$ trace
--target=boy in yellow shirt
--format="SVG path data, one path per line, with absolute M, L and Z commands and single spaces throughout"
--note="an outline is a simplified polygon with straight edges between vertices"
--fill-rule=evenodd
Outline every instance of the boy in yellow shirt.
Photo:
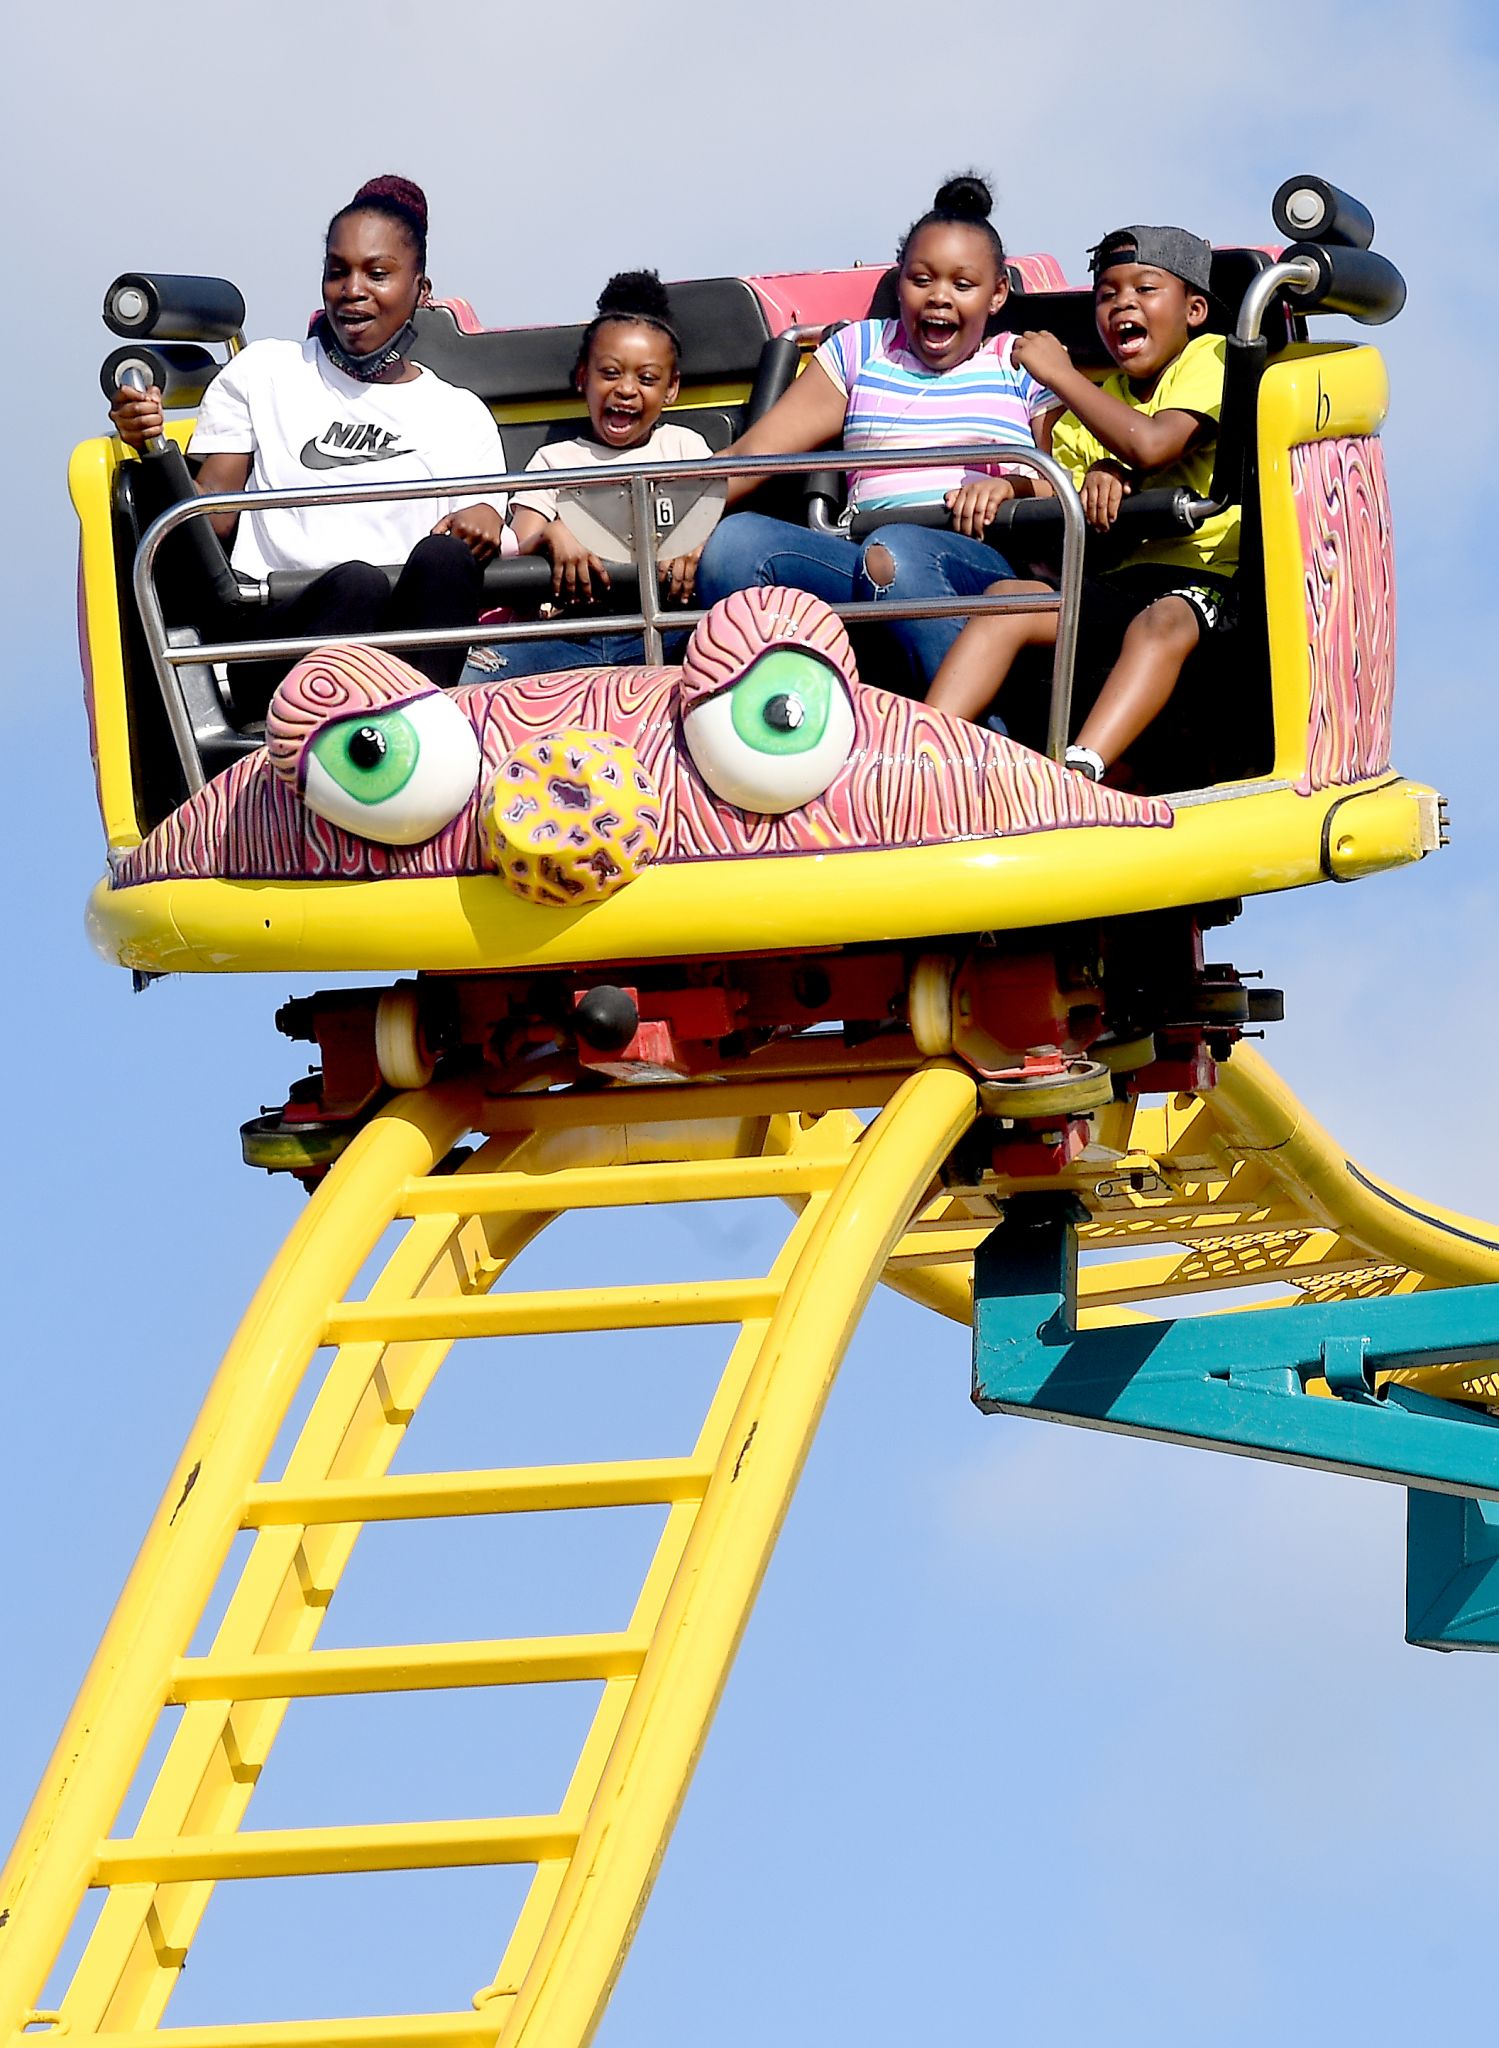
M 1075 475 L 1088 524 L 1101 533 L 1112 526 L 1122 500 L 1136 488 L 1184 486 L 1196 496 L 1208 495 L 1224 380 L 1224 339 L 1199 332 L 1208 316 L 1209 244 L 1179 228 L 1137 226 L 1110 233 L 1092 253 L 1095 315 L 1101 339 L 1118 367 L 1099 386 L 1075 368 L 1064 346 L 1051 333 L 1024 333 L 1015 345 L 1015 359 L 1071 408 L 1055 425 L 1051 452 Z M 1119 567 L 1086 581 L 1079 650 L 1095 667 L 1118 651 L 1065 763 L 1096 780 L 1137 739 L 1168 701 L 1190 656 L 1207 639 L 1229 629 L 1240 516 L 1236 506 L 1210 519 L 1195 532 L 1147 543 Z M 973 620 L 964 629 L 931 683 L 928 702 L 971 719 L 982 719 L 1022 648 L 1055 644 L 1056 613 L 1032 613 Z M 1006 581 L 990 586 L 994 595 L 1045 591 L 1045 583 Z

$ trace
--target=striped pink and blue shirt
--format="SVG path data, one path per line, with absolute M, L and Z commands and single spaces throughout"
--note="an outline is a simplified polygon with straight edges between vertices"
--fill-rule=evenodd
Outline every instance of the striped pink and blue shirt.
M 925 366 L 908 345 L 900 320 L 852 322 L 821 343 L 815 359 L 848 398 L 842 441 L 846 451 L 967 444 L 1034 445 L 1033 421 L 1061 404 L 1051 391 L 1012 361 L 1015 336 L 1007 333 L 990 337 L 966 360 L 941 373 Z M 976 469 L 951 465 L 899 470 L 871 469 L 850 477 L 850 511 L 865 511 L 940 501 L 947 492 L 983 476 L 1003 474 L 1006 466 L 999 461 Z

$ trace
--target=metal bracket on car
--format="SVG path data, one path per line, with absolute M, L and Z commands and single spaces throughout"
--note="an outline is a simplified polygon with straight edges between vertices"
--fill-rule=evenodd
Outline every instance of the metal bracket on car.
M 1077 1326 L 1077 1229 L 1087 1213 L 1071 1195 L 1014 1196 L 975 1259 L 974 1402 L 986 1412 L 1024 1414 L 1408 1485 L 1407 1640 L 1430 1648 L 1499 1648 L 1499 1420 L 1477 1406 L 1423 1395 L 1387 1378 L 1400 1369 L 1499 1358 L 1499 1284 L 1462 1287 L 1399 1296 L 1120 1324 L 1080 1331 Z

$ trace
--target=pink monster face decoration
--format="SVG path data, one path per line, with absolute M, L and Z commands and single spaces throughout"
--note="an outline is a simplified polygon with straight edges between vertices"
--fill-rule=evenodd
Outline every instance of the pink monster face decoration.
M 848 855 L 1084 828 L 1170 828 L 1170 804 L 1094 784 L 1009 739 L 860 682 L 842 623 L 815 597 L 773 587 L 725 598 L 696 627 L 682 668 L 599 668 L 494 680 L 443 695 L 396 657 L 353 646 L 324 650 L 292 670 L 272 702 L 266 750 L 239 760 L 119 860 L 115 886 L 188 876 L 341 880 L 493 875 L 502 865 L 487 825 L 503 764 L 539 740 L 579 731 L 623 746 L 659 800 L 659 841 L 651 869 L 749 858 Z M 425 796 L 428 719 L 452 735 L 433 744 L 433 760 L 446 764 L 435 796 Z
M 266 715 L 267 753 L 271 769 L 316 815 L 362 837 L 386 845 L 418 845 L 445 827 L 474 795 L 480 762 L 473 727 L 449 698 L 407 664 L 387 652 L 350 644 L 316 651 L 297 663 L 276 689 Z
M 574 728 L 523 743 L 503 761 L 491 784 L 481 823 L 486 850 L 495 869 L 521 898 L 562 908 L 605 899 L 633 881 L 654 858 L 659 839 L 662 800 L 631 748 L 607 733 L 589 733 Z
M 785 814 L 821 796 L 850 756 L 856 735 L 850 689 L 858 683 L 851 647 L 841 622 L 814 596 L 786 589 L 759 589 L 734 594 L 713 609 L 695 630 L 685 655 L 680 696 L 683 737 L 698 774 L 715 794 L 745 811 L 765 815 Z
M 695 628 L 683 658 L 679 702 L 684 717 L 706 699 L 737 682 L 757 659 L 772 650 L 798 649 L 819 657 L 851 687 L 859 681 L 851 645 L 841 621 L 819 598 L 798 590 L 775 586 L 734 593 L 717 604 Z

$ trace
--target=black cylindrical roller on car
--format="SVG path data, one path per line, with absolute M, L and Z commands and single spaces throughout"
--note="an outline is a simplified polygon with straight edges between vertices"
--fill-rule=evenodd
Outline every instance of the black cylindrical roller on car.
M 951 526 L 951 514 L 945 503 L 939 501 L 925 505 L 910 505 L 873 510 L 855 515 L 848 528 L 850 540 L 861 542 L 882 525 L 893 524 L 913 525 L 936 529 L 945 529 Z M 832 497 L 837 481 L 837 473 L 832 471 L 818 471 L 807 481 L 828 479 L 828 497 Z M 1013 508 L 1007 504 L 1002 510 L 1007 511 Z
M 1198 500 L 1185 487 L 1161 487 L 1128 495 L 1122 500 L 1114 525 L 1120 536 L 1137 535 L 1141 540 L 1194 531 L 1201 522 Z M 1005 502 L 986 531 L 986 539 L 1001 550 L 1007 538 L 1053 536 L 1059 544 L 1063 530 L 1062 505 L 1054 498 L 1022 498 Z
M 244 299 L 236 286 L 222 278 L 139 272 L 125 273 L 115 279 L 105 294 L 103 316 L 107 327 L 124 338 L 146 340 L 219 341 L 232 339 L 242 332 L 246 316 Z
M 164 406 L 187 409 L 198 404 L 206 387 L 221 366 L 208 349 L 192 342 L 150 345 L 126 344 L 110 352 L 101 367 L 100 382 L 106 396 L 112 399 L 124 379 L 125 371 L 138 368 L 148 385 L 155 385 L 161 392 Z
M 1374 220 L 1366 206 L 1325 179 L 1308 174 L 1292 177 L 1281 184 L 1272 200 L 1272 214 L 1278 230 L 1295 242 L 1312 241 L 1325 245 L 1365 250 L 1373 246 Z
M 1406 300 L 1406 283 L 1394 264 L 1371 249 L 1325 246 L 1311 242 L 1293 244 L 1282 253 L 1284 262 L 1309 260 L 1317 266 L 1318 282 L 1305 291 L 1288 287 L 1288 298 L 1294 308 L 1344 314 L 1366 324 L 1383 324 L 1398 315 Z
M 529 556 L 496 556 L 484 565 L 482 587 L 486 601 L 497 606 L 523 597 L 543 602 L 552 596 L 552 565 L 545 555 Z M 638 586 L 638 573 L 635 563 L 610 563 L 610 590 L 619 595 Z
M 1122 535 L 1137 535 L 1141 540 L 1194 531 L 1202 522 L 1201 502 L 1183 487 L 1160 487 L 1124 497 L 1115 524 Z M 1054 497 L 1010 499 L 1001 505 L 984 538 L 1003 553 L 1006 540 L 1054 540 L 1059 546 L 1063 531 L 1062 506 Z M 890 508 L 857 515 L 850 524 L 850 538 L 858 543 L 883 524 L 908 524 L 940 529 L 951 526 L 951 514 L 943 502 Z
M 484 565 L 482 587 L 486 604 L 499 605 L 522 600 L 546 601 L 552 595 L 552 569 L 549 559 L 541 555 L 496 557 Z M 325 570 L 271 570 L 264 579 L 270 601 L 277 602 L 301 596 Z M 616 564 L 610 571 L 614 583 L 634 578 L 634 568 Z M 384 565 L 384 571 L 393 588 L 403 565 Z

